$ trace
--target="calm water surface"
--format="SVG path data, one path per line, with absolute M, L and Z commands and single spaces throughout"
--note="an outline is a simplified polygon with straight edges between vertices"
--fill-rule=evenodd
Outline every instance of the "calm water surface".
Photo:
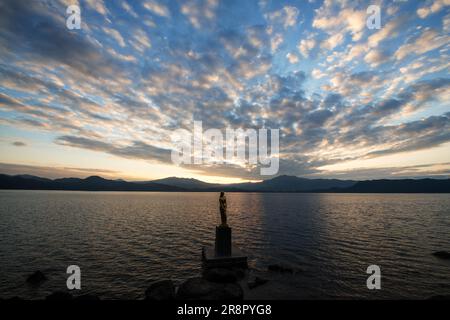
M 199 274 L 201 246 L 213 244 L 214 226 L 219 222 L 218 193 L 159 193 L 36 191 L 0 191 L 0 296 L 5 298 L 17 295 L 26 298 L 42 298 L 55 290 L 65 290 L 66 271 L 67 265 L 76 264 L 82 268 L 82 293 L 97 293 L 103 298 L 142 298 L 145 289 L 152 280 L 167 278 L 179 281 Z M 441 194 L 288 194 L 228 193 L 229 223 L 233 229 L 233 241 L 247 253 L 252 267 L 264 270 L 269 263 L 280 263 L 304 270 L 293 277 L 292 284 L 303 298 L 407 298 L 420 299 L 439 294 L 450 294 L 450 262 L 436 259 L 431 253 L 440 250 L 450 250 L 450 196 Z M 380 265 L 382 273 L 382 291 L 369 291 L 366 286 L 366 267 L 372 264 Z M 37 270 L 43 270 L 50 279 L 37 289 L 25 283 L 26 276 Z

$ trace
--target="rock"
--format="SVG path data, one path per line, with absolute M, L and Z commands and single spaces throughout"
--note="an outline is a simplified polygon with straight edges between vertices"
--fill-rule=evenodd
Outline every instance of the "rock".
M 172 281 L 170 280 L 159 280 L 161 281 L 156 281 L 150 284 L 148 288 L 145 292 L 145 299 L 148 300 L 155 300 L 159 301 L 164 300 L 171 300 L 175 298 L 175 287 Z
M 28 276 L 29 277 L 25 280 L 29 283 L 33 285 L 38 285 L 47 280 L 47 277 L 39 270 Z
M 208 295 L 213 289 L 212 284 L 206 280 L 202 278 L 190 278 L 181 284 L 177 292 L 177 298 L 185 299 L 192 298 L 193 299 Z
M 264 284 L 268 282 L 269 280 L 256 276 L 254 276 L 249 280 L 247 284 L 249 288 L 249 289 L 253 289 Z
M 293 274 L 294 272 L 295 271 L 291 268 L 281 265 L 276 264 L 272 264 L 268 266 L 268 270 L 274 272 L 286 273 L 290 273 Z
M 60 301 L 65 300 L 65 301 L 72 300 L 72 298 L 73 298 L 71 294 L 67 292 L 58 291 L 49 295 L 44 299 L 49 300 L 56 300 Z
M 232 268 L 232 269 L 235 274 L 237 278 L 237 279 L 241 279 L 245 277 L 246 273 L 246 270 L 242 268 L 240 268 L 234 267 L 236 268 Z
M 85 294 L 78 296 L 73 299 L 76 301 L 99 301 L 100 299 L 97 295 L 91 294 Z
M 217 283 L 208 281 L 203 278 L 191 278 L 182 283 L 179 288 L 177 294 L 177 299 L 183 299 L 214 300 L 242 300 L 244 294 L 242 289 L 240 285 L 236 283 Z
M 231 283 L 236 282 L 238 277 L 237 276 L 235 272 L 229 269 L 223 268 L 211 268 L 213 269 L 209 269 L 204 272 L 204 278 L 209 281 L 213 282 L 222 283 Z
M 450 252 L 444 251 L 436 251 L 438 252 L 434 252 L 433 255 L 438 258 L 446 260 L 450 260 Z
M 207 297 L 204 299 L 211 300 L 243 300 L 244 296 L 244 293 L 242 288 L 239 284 L 235 283 L 228 283 L 226 284 L 220 284 L 218 288 L 216 289 Z

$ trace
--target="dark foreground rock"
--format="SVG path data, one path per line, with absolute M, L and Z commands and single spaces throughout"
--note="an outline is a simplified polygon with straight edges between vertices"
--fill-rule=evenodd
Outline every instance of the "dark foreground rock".
M 213 268 L 205 271 L 203 277 L 207 280 L 212 282 L 221 283 L 232 283 L 237 281 L 238 277 L 236 273 L 232 270 L 223 268 Z
M 450 252 L 444 251 L 436 251 L 438 252 L 434 252 L 433 255 L 438 258 L 446 260 L 450 260 Z
M 58 291 L 51 294 L 46 297 L 46 300 L 55 301 L 63 301 L 72 300 L 73 298 L 73 297 L 70 293 L 66 292 Z
M 211 282 L 203 278 L 191 278 L 182 283 L 178 289 L 177 296 L 178 299 L 195 300 L 193 299 L 206 300 L 243 300 L 243 291 L 240 285 L 236 283 L 219 283 Z
M 44 274 L 44 273 L 39 270 L 28 276 L 26 280 L 29 284 L 34 285 L 38 285 L 47 280 L 47 278 Z
M 236 276 L 238 280 L 244 278 L 246 276 L 247 272 L 248 269 L 240 268 L 234 267 L 236 268 L 232 268 L 232 270 Z
M 249 289 L 253 289 L 266 283 L 270 280 L 256 276 L 254 276 L 250 278 L 247 284 L 249 288 Z
M 148 288 L 145 292 L 145 299 L 148 300 L 154 300 L 158 301 L 165 300 L 171 300 L 175 298 L 175 287 L 172 281 L 170 280 L 159 280 L 161 281 L 156 281 L 150 284 Z

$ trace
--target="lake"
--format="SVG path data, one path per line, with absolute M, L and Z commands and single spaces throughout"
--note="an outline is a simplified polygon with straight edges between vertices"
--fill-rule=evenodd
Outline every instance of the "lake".
M 74 264 L 82 269 L 82 293 L 94 293 L 105 299 L 140 299 L 151 280 L 170 278 L 177 282 L 200 273 L 201 246 L 213 244 L 215 227 L 220 221 L 218 209 L 218 193 L 99 192 L 43 191 L 13 191 L 1 190 L 0 198 L 0 297 L 42 298 L 57 290 L 65 290 L 67 266 Z M 450 250 L 450 198 L 448 194 L 325 194 L 227 193 L 229 225 L 233 228 L 233 242 L 248 254 L 250 267 L 263 270 L 271 263 L 285 264 L 303 270 L 292 278 L 292 285 L 298 287 L 299 295 L 292 298 L 363 299 L 397 298 L 421 299 L 440 294 L 450 294 L 450 261 L 436 259 L 431 253 L 441 250 Z M 373 264 L 381 266 L 381 290 L 368 290 L 366 286 L 366 268 Z M 50 279 L 37 288 L 27 285 L 24 279 L 36 270 L 42 270 Z

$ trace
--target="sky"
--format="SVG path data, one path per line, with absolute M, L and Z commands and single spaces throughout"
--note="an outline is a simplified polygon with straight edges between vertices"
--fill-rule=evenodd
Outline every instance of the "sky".
M 316 178 L 367 179 L 413 177 L 449 177 L 450 169 L 450 0 L 400 1 L 305 1 L 234 0 L 156 1 L 51 0 L 46 1 L 2 0 L 0 4 L 0 172 L 8 174 L 32 174 L 48 177 L 84 177 L 92 175 L 133 180 L 149 180 L 173 176 L 195 178 L 211 182 L 255 181 L 270 178 L 261 176 L 258 167 L 242 164 L 174 165 L 169 157 L 173 147 L 170 134 L 180 127 L 192 131 L 193 121 L 202 121 L 204 128 L 267 128 L 280 130 L 279 174 Z M 81 29 L 69 30 L 66 26 L 66 7 L 73 4 L 80 6 Z M 368 5 L 378 5 L 381 10 L 381 29 L 370 29 L 366 26 Z

